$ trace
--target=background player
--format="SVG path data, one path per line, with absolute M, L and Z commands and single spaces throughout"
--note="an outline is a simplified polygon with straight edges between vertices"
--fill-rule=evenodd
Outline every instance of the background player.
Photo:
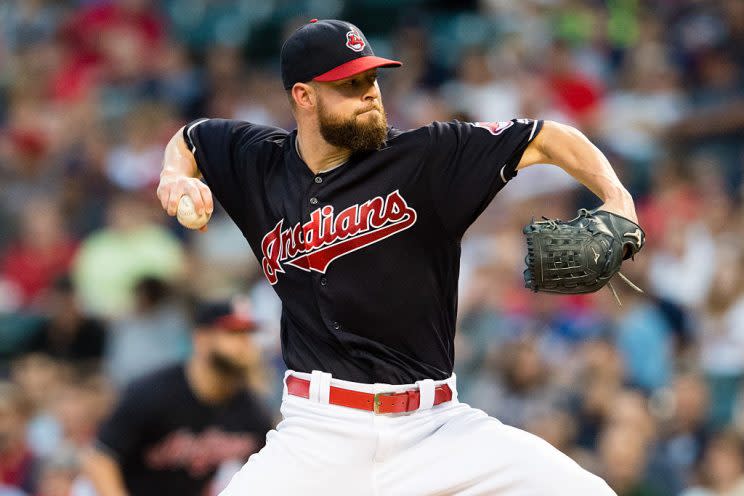
M 192 356 L 186 364 L 171 366 L 134 381 L 124 394 L 114 412 L 103 424 L 97 436 L 95 447 L 87 456 L 85 470 L 99 496 L 176 494 L 183 495 L 202 495 L 221 464 L 228 461 L 243 461 L 263 446 L 265 434 L 271 427 L 271 421 L 252 393 L 246 389 L 246 371 L 249 364 L 252 344 L 247 334 L 256 328 L 255 323 L 228 303 L 203 304 L 196 312 Z
M 298 124 L 295 131 L 220 119 L 198 119 L 176 134 L 167 147 L 158 195 L 164 207 L 172 216 L 182 195 L 191 195 L 198 211 L 211 210 L 213 193 L 244 234 L 283 303 L 282 345 L 288 368 L 283 407 L 284 421 L 267 437 L 267 446 L 240 471 L 224 494 L 349 494 L 436 494 L 612 494 L 608 486 L 538 438 L 503 425 L 479 411 L 458 403 L 452 368 L 460 237 L 517 170 L 535 163 L 555 162 L 604 200 L 603 208 L 636 221 L 633 201 L 602 154 L 579 131 L 559 124 L 525 119 L 486 123 L 443 122 L 405 132 L 388 128 L 376 76 L 376 68 L 400 66 L 397 61 L 376 57 L 359 28 L 339 20 L 312 21 L 289 36 L 281 52 L 282 78 Z M 382 413 L 404 414 L 380 419 Z M 202 173 L 207 185 L 195 179 Z

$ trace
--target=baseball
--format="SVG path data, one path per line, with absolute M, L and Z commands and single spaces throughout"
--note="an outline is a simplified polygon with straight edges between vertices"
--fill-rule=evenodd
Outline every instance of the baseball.
M 178 205 L 177 214 L 177 218 L 180 224 L 189 229 L 199 229 L 208 223 L 211 215 L 206 212 L 201 215 L 197 215 L 193 201 L 189 196 L 185 195 L 181 197 Z

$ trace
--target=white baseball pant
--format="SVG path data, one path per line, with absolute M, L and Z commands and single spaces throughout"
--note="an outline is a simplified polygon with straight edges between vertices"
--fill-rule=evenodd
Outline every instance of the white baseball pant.
M 481 411 L 457 401 L 455 375 L 445 381 L 426 381 L 411 385 L 364 384 L 332 379 L 330 374 L 316 371 L 311 374 L 286 372 L 310 381 L 310 399 L 289 395 L 285 384 L 281 411 L 283 419 L 276 428 L 268 433 L 265 447 L 249 459 L 219 496 L 315 496 L 442 496 L 446 495 L 545 496 L 609 496 L 615 494 L 602 479 L 582 469 L 578 464 L 543 440 L 524 431 L 505 425 Z M 371 393 L 404 391 L 421 386 L 422 401 L 418 410 L 409 413 L 381 415 L 361 410 L 328 404 L 329 385 Z M 432 407 L 433 387 L 446 382 L 454 392 L 452 401 Z

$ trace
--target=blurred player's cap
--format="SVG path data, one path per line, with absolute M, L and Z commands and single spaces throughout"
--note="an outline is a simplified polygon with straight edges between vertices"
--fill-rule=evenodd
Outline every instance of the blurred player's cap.
M 202 303 L 197 306 L 194 317 L 194 321 L 197 328 L 209 328 L 237 332 L 251 331 L 256 330 L 258 326 L 255 320 L 247 312 L 242 311 L 233 304 L 229 302 L 211 302 L 207 303 Z
M 293 33 L 285 42 L 281 51 L 281 71 L 284 88 L 289 90 L 296 82 L 320 81 L 324 82 L 340 80 L 377 67 L 401 67 L 401 62 L 375 56 L 370 44 L 360 30 L 351 23 L 338 20 L 320 20 L 314 19 Z

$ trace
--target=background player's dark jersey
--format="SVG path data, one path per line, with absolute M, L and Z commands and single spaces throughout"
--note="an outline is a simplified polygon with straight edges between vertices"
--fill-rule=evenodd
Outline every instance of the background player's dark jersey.
M 461 236 L 515 172 L 523 151 L 540 130 L 543 122 L 524 119 L 491 123 L 438 122 L 412 131 L 389 130 L 387 144 L 379 151 L 355 154 L 345 164 L 315 176 L 296 152 L 296 132 L 231 120 L 211 119 L 192 122 L 183 132 L 196 157 L 198 167 L 213 194 L 245 235 L 265 274 L 283 302 L 281 338 L 284 360 L 290 369 L 307 372 L 316 369 L 332 373 L 335 378 L 367 383 L 410 383 L 424 378 L 443 379 L 452 374 Z
M 129 494 L 140 496 L 176 494 L 186 496 L 203 496 L 205 487 L 212 479 L 220 463 L 227 460 L 244 460 L 264 446 L 265 435 L 272 427 L 270 420 L 255 398 L 245 390 L 219 405 L 207 404 L 196 398 L 186 379 L 184 366 L 178 365 L 169 367 L 132 383 L 122 397 L 112 416 L 103 423 L 98 434 L 97 446 L 112 456 L 119 462 Z

